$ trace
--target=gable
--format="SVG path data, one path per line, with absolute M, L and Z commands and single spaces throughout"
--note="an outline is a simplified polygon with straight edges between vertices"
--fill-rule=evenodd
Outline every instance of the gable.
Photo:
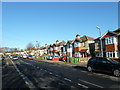
M 117 35 L 116 34 L 109 32 L 108 32 L 101 37 L 102 39 L 108 37 L 113 36 Z

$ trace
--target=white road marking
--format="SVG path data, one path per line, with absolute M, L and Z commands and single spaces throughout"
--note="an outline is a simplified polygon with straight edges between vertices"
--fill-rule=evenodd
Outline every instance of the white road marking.
M 88 88 L 88 87 L 79 83 L 78 84 L 78 85 L 83 87 L 84 88 Z
M 63 78 L 66 80 L 70 82 L 71 82 L 71 80 L 67 78 Z
M 58 75 L 54 75 L 57 76 L 58 78 Z
M 105 88 L 99 85 L 97 85 L 93 83 L 87 81 L 81 80 L 79 80 L 85 83 L 90 84 L 97 87 L 101 88 Z
M 30 89 L 31 90 L 35 90 L 33 89 L 37 87 L 33 85 L 35 84 L 32 83 L 32 81 L 30 81 L 30 79 L 21 72 L 20 71 L 17 67 L 15 63 L 11 60 L 11 61 L 14 66 L 16 70 L 25 82 L 26 84 Z
M 54 74 L 50 72 L 49 74 Z

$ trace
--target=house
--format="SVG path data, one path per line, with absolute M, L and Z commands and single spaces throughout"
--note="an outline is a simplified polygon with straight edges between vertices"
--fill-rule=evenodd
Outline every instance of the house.
M 48 48 L 48 54 L 53 56 L 53 45 L 51 43 Z
M 67 43 L 63 40 L 63 41 L 59 43 L 59 48 L 58 46 L 60 56 L 64 56 L 65 51 L 64 53 L 65 50 L 62 49 L 64 49 L 64 45 Z
M 59 41 L 57 39 L 55 44 L 53 44 L 53 51 L 52 52 L 54 56 L 60 56 L 59 49 Z
M 72 57 L 74 56 L 74 43 L 73 45 L 74 41 L 75 40 L 68 40 L 66 46 L 67 54 L 66 52 L 67 56 Z
M 81 37 L 79 36 L 81 35 L 77 34 L 75 39 L 74 42 L 74 57 L 81 58 L 87 57 L 90 56 L 90 49 L 89 44 L 94 43 L 94 40 L 93 42 L 94 38 L 84 35 L 85 36 Z
M 93 40 L 95 41 L 94 44 L 94 56 L 99 57 L 101 54 L 101 48 L 100 37 Z
M 120 28 L 114 31 L 108 31 L 101 37 L 102 41 L 104 41 L 105 44 L 103 44 L 105 48 L 103 48 L 103 54 L 105 57 L 114 58 L 120 58 Z

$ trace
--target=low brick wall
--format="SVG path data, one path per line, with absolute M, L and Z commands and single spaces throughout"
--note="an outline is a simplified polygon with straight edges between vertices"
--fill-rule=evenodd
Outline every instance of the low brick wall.
M 59 58 L 52 58 L 52 61 L 59 61 Z

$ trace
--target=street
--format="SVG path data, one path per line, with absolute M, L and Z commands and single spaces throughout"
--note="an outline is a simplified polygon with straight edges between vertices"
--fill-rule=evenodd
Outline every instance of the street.
M 116 77 L 111 74 L 102 73 L 98 72 L 87 72 L 87 71 L 86 67 L 82 66 L 69 65 L 61 63 L 52 63 L 51 61 L 47 60 L 30 60 L 26 59 L 12 60 L 9 59 L 3 62 L 7 63 L 2 67 L 2 88 L 4 89 L 11 88 L 15 88 L 36 89 L 47 89 L 45 88 L 52 89 L 60 89 L 64 88 L 69 89 L 86 89 L 88 88 L 93 89 L 104 88 L 109 89 L 111 88 L 116 90 L 120 90 L 120 77 Z

